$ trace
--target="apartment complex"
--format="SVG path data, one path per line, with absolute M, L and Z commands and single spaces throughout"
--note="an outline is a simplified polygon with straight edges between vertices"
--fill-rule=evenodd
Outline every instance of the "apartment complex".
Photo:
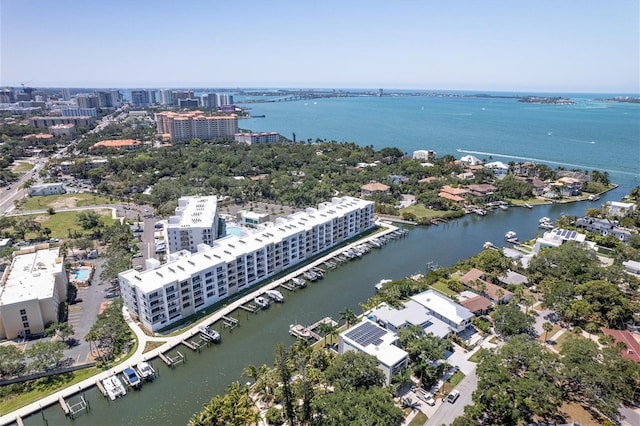
M 174 253 L 181 250 L 185 250 L 195 253 L 200 244 L 206 244 L 211 246 L 216 239 L 223 235 L 217 207 L 217 196 L 195 196 L 193 197 L 181 197 L 178 201 L 178 206 L 175 211 L 175 215 L 169 218 L 166 228 L 166 237 L 168 241 L 168 245 L 169 253 Z
M 58 322 L 59 305 L 66 300 L 68 282 L 63 258 L 59 253 L 59 248 L 51 249 L 45 244 L 38 246 L 26 248 L 14 255 L 11 265 L 4 272 L 1 283 L 0 294 L 0 338 L 11 339 L 44 333 L 46 323 Z
M 129 270 L 118 274 L 123 299 L 130 312 L 149 330 L 154 331 L 164 328 L 236 293 L 251 287 L 268 278 L 319 254 L 375 226 L 374 215 L 374 203 L 352 197 L 334 198 L 328 202 L 258 226 L 254 234 L 241 237 L 231 235 L 215 241 L 210 245 L 201 245 L 197 253 L 192 254 L 185 251 L 168 263 L 161 266 L 157 263 L 147 262 L 153 268 L 143 272 Z
M 81 116 L 77 117 L 31 117 L 31 124 L 34 128 L 39 129 L 62 124 L 72 124 L 76 126 L 90 127 L 93 121 L 93 117 L 89 116 Z
M 259 143 L 277 143 L 280 139 L 280 134 L 276 132 L 263 132 L 261 133 L 236 133 L 234 136 L 235 141 L 245 143 L 249 145 Z
M 165 112 L 155 114 L 155 120 L 157 124 L 157 134 L 169 134 L 172 141 L 180 141 L 189 140 L 193 138 L 208 139 L 213 139 L 223 137 L 228 137 L 232 138 L 238 130 L 238 121 L 236 115 L 214 116 L 205 116 L 202 111 L 193 111 L 185 113 Z

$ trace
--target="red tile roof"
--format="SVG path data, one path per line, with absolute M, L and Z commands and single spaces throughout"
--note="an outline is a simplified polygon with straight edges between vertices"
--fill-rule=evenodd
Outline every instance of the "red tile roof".
M 621 350 L 621 355 L 625 358 L 635 362 L 640 363 L 640 343 L 634 338 L 634 334 L 626 330 L 616 330 L 603 328 L 602 331 L 606 334 L 613 337 L 616 342 L 622 342 L 626 345 L 626 349 Z

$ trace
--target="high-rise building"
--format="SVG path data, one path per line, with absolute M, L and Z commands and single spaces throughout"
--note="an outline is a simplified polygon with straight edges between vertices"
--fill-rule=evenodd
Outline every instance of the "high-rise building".
M 216 109 L 218 106 L 218 102 L 217 95 L 214 93 L 207 93 L 209 94 L 204 94 L 201 96 L 202 106 L 203 108 Z
M 97 108 L 87 108 L 77 107 L 78 108 L 69 107 L 67 108 L 62 108 L 61 112 L 63 117 L 85 117 L 83 116 L 97 117 Z
M 178 104 L 179 108 L 197 108 L 201 105 L 200 104 L 199 100 L 196 98 L 191 98 L 187 99 L 178 99 Z
M 182 99 L 190 99 L 194 98 L 194 93 L 192 90 L 180 91 L 174 91 L 176 90 L 172 91 L 172 105 L 177 106 L 179 106 L 179 100 Z
M 217 94 L 217 100 L 218 106 L 233 105 L 233 95 L 227 94 Z
M 102 90 L 100 91 L 96 91 L 95 93 L 98 98 L 98 103 L 100 108 L 119 108 L 122 102 L 122 97 L 121 93 L 117 90 Z
M 154 89 L 148 89 L 147 92 L 148 99 L 150 104 L 155 104 L 158 102 L 157 99 L 157 91 Z
M 118 277 L 124 303 L 130 312 L 151 332 L 166 327 L 288 269 L 335 247 L 375 226 L 373 202 L 350 197 L 333 199 L 318 206 L 258 226 L 254 233 L 243 237 L 232 235 L 216 240 L 211 246 L 202 244 L 197 253 L 191 254 L 187 252 L 171 257 L 169 263 L 162 265 L 154 259 L 147 260 L 147 270 L 143 272 L 132 270 L 121 272 Z
M 168 89 L 162 89 L 159 91 L 160 99 L 160 104 L 163 105 L 172 105 L 173 103 L 173 99 L 172 90 Z
M 189 140 L 193 138 L 208 139 L 214 139 L 224 137 L 232 138 L 238 130 L 238 121 L 237 116 L 233 114 L 222 116 L 205 116 L 202 111 L 191 111 L 186 113 L 166 112 L 155 114 L 155 120 L 157 124 L 157 132 L 160 134 L 169 134 L 172 141 L 176 141 Z
M 186 250 L 195 253 L 199 244 L 203 244 L 212 245 L 214 241 L 222 235 L 221 227 L 217 205 L 217 196 L 197 196 L 193 197 L 181 197 L 178 201 L 178 206 L 175 210 L 175 215 L 170 217 L 166 227 L 169 254 L 182 250 Z
M 75 97 L 78 107 L 83 108 L 99 108 L 99 103 L 97 95 L 87 94 L 80 94 Z
M 61 95 L 64 101 L 69 101 L 71 98 L 70 90 L 67 88 L 62 88 L 61 91 Z
M 149 104 L 149 94 L 147 90 L 132 90 L 131 93 L 131 102 L 133 106 L 145 106 Z

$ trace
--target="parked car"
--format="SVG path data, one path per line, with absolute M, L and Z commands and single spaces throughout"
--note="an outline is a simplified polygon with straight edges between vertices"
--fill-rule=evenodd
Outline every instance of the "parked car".
M 448 402 L 452 404 L 457 400 L 460 394 L 459 391 L 454 389 L 447 397 L 446 399 L 447 401 Z
M 73 299 L 70 303 L 71 305 L 83 302 L 83 299 L 81 298 L 77 298 Z

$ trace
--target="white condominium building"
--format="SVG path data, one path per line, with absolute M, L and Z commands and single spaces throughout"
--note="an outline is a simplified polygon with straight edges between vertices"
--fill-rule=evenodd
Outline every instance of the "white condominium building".
M 351 197 L 343 197 L 321 204 L 316 208 L 311 208 L 258 226 L 256 232 L 247 237 L 229 236 L 215 241 L 210 245 L 200 245 L 198 253 L 185 252 L 169 263 L 141 272 L 130 270 L 118 274 L 123 300 L 130 312 L 151 331 L 156 331 L 252 286 L 282 271 L 319 254 L 375 226 L 373 202 Z
M 26 248 L 14 255 L 11 265 L 4 272 L 1 283 L 0 294 L 0 339 L 11 339 L 44 333 L 45 325 L 52 322 L 58 322 L 59 305 L 66 300 L 68 282 L 63 258 L 59 253 L 59 248 L 49 249 L 48 244 Z
M 178 201 L 178 206 L 175 211 L 175 215 L 170 217 L 166 227 L 166 231 L 169 253 L 173 253 L 182 250 L 186 250 L 193 253 L 197 251 L 198 245 L 203 244 L 212 245 L 214 241 L 221 235 L 216 196 L 196 196 L 194 197 L 181 197 Z

